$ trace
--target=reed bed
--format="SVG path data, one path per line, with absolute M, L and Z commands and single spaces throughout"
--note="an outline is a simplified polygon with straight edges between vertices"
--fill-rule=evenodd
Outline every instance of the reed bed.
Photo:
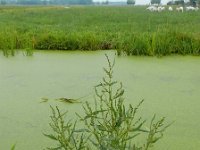
M 0 48 L 5 53 L 14 55 L 16 49 L 25 49 L 28 55 L 31 50 L 35 49 L 44 50 L 101 50 L 116 49 L 118 54 L 160 56 L 174 54 L 179 54 L 184 55 L 188 54 L 193 55 L 200 55 L 200 12 L 186 12 L 182 13 L 165 11 L 160 13 L 155 12 L 151 13 L 141 6 L 119 6 L 115 7 L 109 6 L 72 6 L 66 9 L 64 6 L 33 6 L 29 7 L 21 6 L 9 6 L 0 7 Z

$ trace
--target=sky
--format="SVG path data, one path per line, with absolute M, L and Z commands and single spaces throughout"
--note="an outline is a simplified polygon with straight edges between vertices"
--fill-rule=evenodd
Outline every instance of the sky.
M 150 0 L 136 0 L 136 5 L 145 4 L 149 4 L 150 2 Z M 128 0 L 108 0 L 111 2 L 117 2 L 122 1 L 126 2 Z M 164 4 L 165 4 L 169 1 L 171 0 L 161 0 L 161 3 Z M 105 1 L 107 0 L 92 0 L 95 2 L 100 2 Z

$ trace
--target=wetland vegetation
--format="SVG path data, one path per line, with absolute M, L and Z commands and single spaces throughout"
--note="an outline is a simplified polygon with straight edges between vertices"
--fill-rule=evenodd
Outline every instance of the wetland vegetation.
M 111 63 L 107 55 L 106 56 L 108 63 L 108 68 L 104 68 L 105 76 L 99 84 L 95 86 L 95 104 L 94 108 L 87 100 L 83 106 L 84 112 L 84 116 L 76 113 L 79 118 L 78 120 L 73 120 L 74 122 L 70 121 L 69 118 L 66 122 L 66 112 L 61 112 L 58 107 L 55 108 L 51 107 L 52 111 L 50 126 L 53 130 L 53 134 L 43 134 L 47 137 L 57 142 L 57 146 L 55 148 L 49 147 L 48 150 L 56 150 L 60 149 L 69 150 L 124 150 L 147 150 L 153 147 L 154 144 L 162 138 L 165 129 L 171 124 L 165 125 L 165 117 L 157 120 L 155 114 L 150 122 L 149 126 L 146 125 L 146 121 L 142 117 L 138 116 L 138 110 L 143 102 L 144 100 L 140 101 L 138 105 L 134 106 L 130 104 L 127 107 L 124 103 L 124 91 L 122 83 L 119 83 L 113 79 L 113 71 L 114 63 Z M 138 136 L 144 135 L 142 134 L 146 134 L 145 139 L 138 140 Z M 80 121 L 83 125 L 77 129 L 77 124 L 80 124 Z M 142 145 L 136 144 L 140 141 L 144 142 Z
M 184 55 L 188 54 L 193 55 L 200 55 L 200 34 L 199 30 L 200 26 L 200 11 L 196 12 L 186 12 L 182 13 L 165 11 L 160 13 L 151 13 L 146 10 L 144 6 L 139 6 L 135 7 L 131 6 L 119 6 L 115 7 L 103 6 L 73 6 L 65 8 L 64 6 L 48 6 L 44 7 L 40 6 L 29 6 L 31 7 L 20 6 L 16 7 L 12 6 L 4 6 L 0 8 L 0 49 L 4 51 L 4 55 L 14 55 L 18 49 L 24 49 L 26 55 L 31 55 L 33 49 L 46 50 L 103 50 L 114 49 L 118 51 L 118 54 L 160 56 L 174 54 L 179 54 Z
M 32 55 L 34 50 L 83 50 L 117 50 L 119 55 L 135 55 L 162 56 L 174 54 L 187 55 L 200 55 L 200 30 L 199 32 L 200 23 L 199 12 L 186 12 L 182 13 L 174 12 L 150 13 L 145 10 L 145 7 L 140 6 L 136 7 L 128 6 L 124 7 L 94 6 L 73 6 L 66 8 L 63 6 L 33 6 L 29 7 L 21 6 L 4 6 L 0 8 L 0 48 L 5 56 L 14 56 L 17 52 L 22 50 L 24 55 Z M 135 108 L 131 105 L 129 105 L 127 112 L 123 103 L 123 93 L 117 93 L 123 91 L 122 86 L 115 92 L 116 96 L 112 100 L 113 93 L 109 91 L 116 82 L 111 82 L 112 68 L 110 65 L 110 70 L 104 70 L 108 76 L 108 81 L 103 77 L 103 84 L 98 85 L 102 88 L 103 93 L 99 94 L 96 89 L 96 95 L 99 99 L 99 105 L 96 105 L 94 111 L 88 102 L 84 107 L 86 117 L 79 116 L 82 121 L 85 119 L 85 125 L 88 129 L 79 130 L 82 134 L 77 135 L 75 130 L 76 124 L 71 124 L 71 121 L 64 125 L 63 115 L 57 107 L 52 108 L 53 115 L 51 117 L 52 121 L 50 124 L 56 135 L 44 134 L 50 138 L 58 141 L 61 147 L 67 149 L 66 146 L 76 149 L 83 149 L 87 147 L 85 144 L 89 142 L 98 149 L 104 149 L 105 147 L 125 149 L 126 147 L 146 150 L 161 138 L 163 133 L 166 128 L 163 127 L 164 117 L 155 123 L 155 115 L 150 122 L 150 126 L 147 130 L 143 128 L 146 122 L 140 118 L 134 120 L 137 110 L 143 101 Z M 143 133 L 147 133 L 146 141 L 141 145 L 131 144 L 127 141 L 137 138 L 138 133 L 135 132 Z M 80 103 L 75 99 L 60 97 L 58 101 L 66 103 Z M 198 89 L 196 84 L 193 89 L 185 90 L 191 95 Z M 26 126 L 31 127 L 34 133 L 36 127 L 27 122 Z M 131 124 L 136 128 L 131 129 L 134 133 L 129 134 Z M 15 149 L 19 144 L 14 144 L 11 149 Z M 103 98 L 107 91 L 108 100 Z M 75 141 L 75 136 L 79 137 L 79 142 Z M 67 138 L 64 134 L 66 132 L 70 134 Z M 10 121 L 8 118 L 0 116 L 5 120 Z M 199 136 L 197 135 L 192 138 L 197 140 Z M 82 137 L 87 130 L 86 138 Z M 4 78 L 4 72 L 2 73 L 2 82 Z M 44 104 L 49 99 L 43 99 Z M 195 83 L 199 82 L 199 79 L 195 79 Z M 163 79 L 169 82 L 172 79 Z M 195 140 L 194 145 L 199 145 Z M 7 78 L 13 78 L 13 74 Z M 21 82 L 18 86 L 24 86 Z M 104 106 L 109 106 L 106 110 Z M 118 136 L 123 137 L 118 140 Z M 2 99 L 2 104 L 5 96 Z M 8 111 L 3 109 L 6 113 Z

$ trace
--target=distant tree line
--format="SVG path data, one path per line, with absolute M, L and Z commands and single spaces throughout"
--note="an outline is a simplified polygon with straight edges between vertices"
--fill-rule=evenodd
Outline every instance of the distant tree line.
M 127 4 L 135 5 L 133 4 L 135 4 L 135 0 L 127 0 Z
M 186 2 L 183 0 L 174 0 L 176 1 L 172 0 L 168 2 L 167 5 L 187 5 L 194 6 L 194 7 L 200 4 L 200 0 L 190 0 L 187 2 Z
M 172 0 L 168 2 L 167 5 L 186 5 L 184 4 L 188 5 L 195 6 L 198 4 L 200 4 L 200 0 L 189 0 L 189 2 L 185 3 L 185 1 L 183 0 Z M 151 4 L 161 4 L 161 0 L 151 0 Z
M 170 1 L 166 4 L 169 5 L 184 5 L 185 4 L 184 0 L 177 0 L 175 1 Z
M 77 4 L 84 5 L 91 4 L 94 2 L 91 0 L 50 0 L 51 3 L 58 4 L 71 4 L 75 5 Z
M 77 5 L 75 4 L 85 5 L 92 4 L 93 2 L 93 0 L 0 0 L 0 4 L 2 5 L 9 4 L 18 4 L 31 5 L 35 5 L 39 4 L 37 5 L 48 4 L 66 4 Z
M 160 4 L 161 2 L 161 0 L 151 0 L 151 4 Z
M 52 5 L 62 5 L 66 4 L 73 5 L 86 5 L 93 4 L 93 0 L 0 0 L 0 4 L 3 5 L 10 4 L 14 4 L 31 5 L 49 5 L 47 4 Z M 109 0 L 104 0 L 104 1 L 100 3 L 101 2 L 95 2 L 97 5 L 97 3 L 100 4 L 107 5 L 109 4 Z M 135 4 L 135 0 L 127 0 L 127 4 L 133 5 Z M 161 1 L 159 0 L 154 0 L 157 1 Z

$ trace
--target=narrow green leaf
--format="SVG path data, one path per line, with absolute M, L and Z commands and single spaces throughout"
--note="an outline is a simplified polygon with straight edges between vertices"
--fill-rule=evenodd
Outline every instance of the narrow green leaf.
M 43 135 L 53 140 L 58 140 L 55 136 L 51 134 L 47 134 L 43 133 Z
M 90 130 L 86 129 L 76 129 L 78 130 L 74 130 L 74 132 L 90 132 Z
M 124 140 L 126 141 L 130 140 L 134 138 L 140 134 L 141 133 L 138 133 L 134 135 L 129 137 L 126 139 Z
M 13 144 L 11 148 L 11 150 L 15 150 L 16 146 L 16 144 Z

